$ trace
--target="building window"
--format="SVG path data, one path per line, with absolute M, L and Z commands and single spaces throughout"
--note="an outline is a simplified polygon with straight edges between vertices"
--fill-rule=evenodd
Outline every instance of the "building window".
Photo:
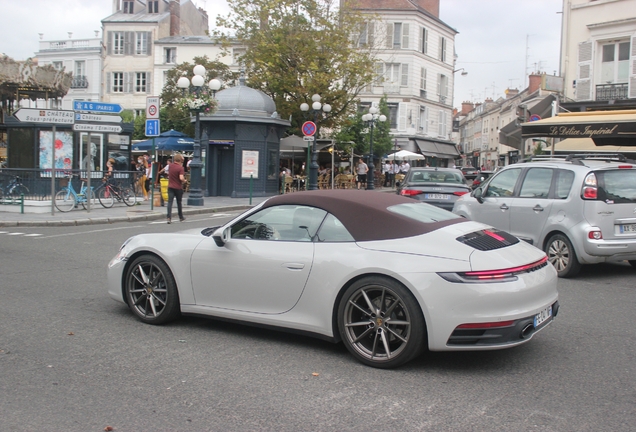
M 373 45 L 373 41 L 374 23 L 372 22 L 366 22 L 362 24 L 360 34 L 358 40 L 358 47 L 365 47 Z
M 55 70 L 59 70 L 58 71 L 63 69 L 63 62 L 59 61 L 53 61 L 52 64 Z
M 242 57 L 246 54 L 246 50 L 243 48 L 235 48 L 232 53 L 233 63 L 235 65 L 243 65 L 244 63 L 242 59 Z
M 427 69 L 425 68 L 421 68 L 420 81 L 420 97 L 422 98 L 426 98 L 427 94 L 426 95 L 427 77 Z
M 389 113 L 389 120 L 390 128 L 395 129 L 397 129 L 398 119 L 398 111 L 399 105 L 396 103 L 388 103 Z
M 421 43 L 420 51 L 424 54 L 427 54 L 428 36 L 428 32 L 426 28 L 422 28 L 421 37 L 420 43 Z
M 136 34 L 135 45 L 135 54 L 140 55 L 142 55 L 147 54 L 148 40 L 148 33 L 146 32 L 137 32 Z
M 601 80 L 601 84 L 627 83 L 629 75 L 629 60 L 630 42 L 616 42 L 618 43 L 604 44 L 602 47 Z
M 164 62 L 167 64 L 176 64 L 176 49 L 175 47 L 171 47 L 169 48 L 164 48 Z
M 124 53 L 124 32 L 114 32 L 112 33 L 113 37 L 113 48 L 112 53 L 115 55 L 123 55 Z
M 425 134 L 428 132 L 427 124 L 428 120 L 428 117 L 426 108 L 422 106 L 420 106 L 419 115 L 419 128 L 418 128 L 420 133 Z
M 133 14 L 134 12 L 134 1 L 124 0 L 123 5 L 123 13 L 128 14 Z
M 122 72 L 113 72 L 112 75 L 112 92 L 115 93 L 123 93 L 124 89 L 124 73 Z
M 147 91 L 147 73 L 145 72 L 137 72 L 135 76 L 135 92 L 142 93 L 146 93 Z
M 447 61 L 446 60 L 446 56 L 447 42 L 446 38 L 442 37 L 440 37 L 439 48 L 439 60 L 443 62 Z
M 387 43 L 386 47 L 390 49 L 409 49 L 409 23 L 391 23 L 387 25 Z
M 75 61 L 75 65 L 74 74 L 76 76 L 84 76 L 85 74 L 85 61 Z
M 447 101 L 448 97 L 448 77 L 442 74 L 439 74 L 438 85 L 438 92 L 441 104 L 442 103 L 452 102 L 451 101 Z
M 159 12 L 158 7 L 158 0 L 151 0 L 149 1 L 148 2 L 148 13 L 157 13 Z
M 72 77 L 71 88 L 88 88 L 88 83 L 86 78 L 85 65 L 85 61 L 75 61 L 73 79 Z

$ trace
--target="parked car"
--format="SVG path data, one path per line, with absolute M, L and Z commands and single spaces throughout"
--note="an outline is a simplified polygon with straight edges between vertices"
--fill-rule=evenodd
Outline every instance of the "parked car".
M 128 239 L 108 265 L 109 296 L 127 305 L 137 318 L 147 324 L 164 324 L 184 314 L 201 315 L 312 335 L 335 342 L 341 341 L 358 361 L 373 367 L 388 368 L 402 365 L 427 349 L 435 351 L 497 350 L 524 344 L 551 322 L 558 312 L 557 275 L 544 253 L 512 236 L 482 223 L 470 221 L 438 208 L 393 194 L 351 190 L 321 190 L 280 195 L 269 199 L 222 226 L 197 231 L 138 235 Z
M 636 268 L 636 165 L 621 155 L 573 155 L 562 158 L 534 158 L 529 162 L 510 165 L 497 172 L 491 179 L 457 201 L 452 212 L 472 220 L 490 223 L 497 228 L 507 231 L 545 251 L 561 277 L 576 276 L 582 264 L 628 260 Z
M 402 182 L 398 182 L 396 185 L 397 194 L 419 200 L 436 206 L 451 211 L 456 200 L 461 196 L 470 192 L 470 187 L 461 172 L 457 169 L 445 168 L 430 168 L 411 168 Z
M 473 190 L 477 187 L 483 183 L 494 174 L 494 171 L 480 171 L 477 175 L 472 182 L 471 187 Z
M 465 178 L 471 180 L 475 178 L 479 172 L 479 169 L 471 166 L 465 166 L 460 168 L 460 169 L 463 174 Z

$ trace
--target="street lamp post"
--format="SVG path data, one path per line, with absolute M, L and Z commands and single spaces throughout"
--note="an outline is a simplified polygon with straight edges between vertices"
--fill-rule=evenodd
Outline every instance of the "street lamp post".
M 375 180 L 374 175 L 373 148 L 373 130 L 378 121 L 383 123 L 387 119 L 385 115 L 378 115 L 378 109 L 374 107 L 369 108 L 369 113 L 363 115 L 362 120 L 366 122 L 370 128 L 370 146 L 369 157 L 367 185 L 367 190 L 372 190 L 375 188 L 374 184 Z
M 193 158 L 189 165 L 190 169 L 190 191 L 186 205 L 199 206 L 203 206 L 204 202 L 201 188 L 202 178 L 201 143 L 200 112 L 202 111 L 201 107 L 190 107 L 190 111 L 195 113 L 195 139 L 193 149 Z M 182 89 L 184 95 L 187 89 L 192 95 L 200 96 L 205 80 L 206 69 L 201 65 L 196 65 L 193 69 L 194 75 L 191 80 L 183 75 L 177 82 L 177 87 Z M 207 85 L 214 94 L 221 88 L 221 82 L 217 79 L 212 79 Z
M 308 190 L 318 190 L 317 179 L 318 167 L 317 154 L 317 142 L 316 144 L 318 129 L 316 126 L 316 131 L 313 136 L 313 142 L 311 152 L 311 162 L 309 168 Z M 312 97 L 313 102 L 311 106 L 314 117 L 314 123 L 318 123 L 319 114 L 328 113 L 332 110 L 330 104 L 323 104 L 320 102 L 321 96 L 315 93 Z M 301 111 L 308 112 L 310 107 L 307 103 L 302 103 L 300 106 Z

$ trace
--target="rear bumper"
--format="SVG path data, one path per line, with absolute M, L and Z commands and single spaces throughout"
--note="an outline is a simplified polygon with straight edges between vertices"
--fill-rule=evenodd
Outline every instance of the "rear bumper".
M 594 263 L 609 262 L 627 260 L 636 260 L 636 238 L 620 240 L 595 240 L 589 239 L 586 234 L 583 246 L 583 254 L 579 253 L 579 260 L 583 263 Z

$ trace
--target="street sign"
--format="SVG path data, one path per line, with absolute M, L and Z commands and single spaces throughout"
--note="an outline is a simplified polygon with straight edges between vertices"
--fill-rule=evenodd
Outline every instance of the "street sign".
M 160 101 L 159 97 L 147 97 L 146 116 L 147 119 L 159 119 L 159 113 Z
M 74 124 L 74 111 L 60 110 L 21 108 L 14 113 L 14 116 L 20 121 L 25 122 L 42 123 L 65 124 Z
M 316 125 L 314 122 L 310 121 L 306 121 L 302 126 L 302 131 L 305 136 L 311 136 L 315 134 L 316 130 Z
M 95 114 L 79 113 L 75 113 L 75 121 L 89 121 L 93 122 L 114 123 L 122 123 L 122 116 L 106 115 Z
M 160 120 L 158 119 L 148 119 L 146 120 L 145 129 L 145 135 L 148 137 L 152 137 L 159 136 L 160 132 Z
M 112 103 L 99 102 L 81 101 L 74 101 L 73 108 L 76 111 L 87 111 L 118 114 L 123 110 L 121 105 Z
M 303 139 L 303 141 L 312 141 L 313 143 L 314 138 L 313 136 L 304 136 Z
M 529 121 L 536 121 L 541 120 L 541 117 L 539 115 L 535 114 L 531 116 L 530 117 Z
M 73 126 L 73 131 L 90 132 L 109 132 L 118 133 L 122 132 L 122 127 L 119 125 L 94 124 L 85 123 L 75 123 Z

